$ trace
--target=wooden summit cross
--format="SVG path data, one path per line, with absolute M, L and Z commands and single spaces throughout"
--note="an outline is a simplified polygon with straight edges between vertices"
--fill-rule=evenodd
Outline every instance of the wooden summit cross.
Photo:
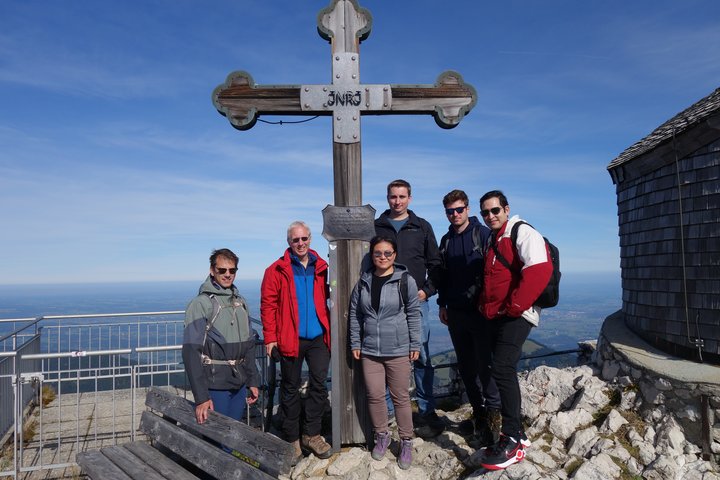
M 450 71 L 442 73 L 434 85 L 368 85 L 359 83 L 359 45 L 370 33 L 372 17 L 369 11 L 359 7 L 357 0 L 332 0 L 329 6 L 318 13 L 317 27 L 320 36 L 331 43 L 332 57 L 332 83 L 325 85 L 256 85 L 249 73 L 241 71 L 231 73 L 224 84 L 217 87 L 213 93 L 213 104 L 238 130 L 252 129 L 260 115 L 320 115 L 333 117 L 334 208 L 329 206 L 322 212 L 331 209 L 333 217 L 329 222 L 326 216 L 323 235 L 330 241 L 332 302 L 331 315 L 332 343 L 332 418 L 333 448 L 336 452 L 341 445 L 364 443 L 366 437 L 372 434 L 367 413 L 365 390 L 359 363 L 353 361 L 348 351 L 347 324 L 350 292 L 359 277 L 362 258 L 367 248 L 367 242 L 374 233 L 373 218 L 374 211 L 370 206 L 362 207 L 360 115 L 425 114 L 433 115 L 438 125 L 447 129 L 455 127 L 476 103 L 476 89 L 464 82 L 460 74 Z M 342 223 L 342 228 L 335 228 L 337 223 Z

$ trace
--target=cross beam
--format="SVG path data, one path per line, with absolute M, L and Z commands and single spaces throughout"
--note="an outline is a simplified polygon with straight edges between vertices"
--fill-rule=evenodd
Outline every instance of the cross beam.
M 459 73 L 452 71 L 444 71 L 433 85 L 365 85 L 361 84 L 299 85 L 256 85 L 251 75 L 243 71 L 230 73 L 223 85 L 218 86 L 213 93 L 213 102 L 219 112 L 226 117 L 236 129 L 245 130 L 252 128 L 261 115 L 312 116 L 329 116 L 340 110 L 356 111 L 361 115 L 431 114 L 440 127 L 448 129 L 457 126 L 462 119 L 476 104 L 477 96 L 474 87 L 465 83 Z M 357 60 L 351 56 L 351 62 Z
M 474 88 L 464 82 L 460 74 L 450 71 L 443 72 L 433 85 L 368 85 L 360 83 L 359 64 L 359 44 L 369 36 L 373 18 L 369 11 L 359 7 L 357 0 L 331 0 L 330 5 L 318 13 L 317 28 L 320 36 L 332 44 L 332 82 L 324 85 L 256 85 L 251 75 L 243 70 L 232 73 L 212 93 L 214 107 L 238 130 L 247 130 L 253 127 L 261 115 L 333 116 L 333 162 L 335 206 L 362 208 L 360 118 L 364 115 L 431 114 L 439 126 L 447 129 L 455 127 L 476 104 L 477 96 Z M 347 323 L 350 292 L 359 277 L 362 260 L 367 251 L 365 233 L 330 242 L 331 279 L 332 387 L 333 448 L 336 452 L 342 444 L 362 444 L 371 432 L 360 363 L 353 360 L 348 351 Z M 359 230 L 374 232 L 374 226 L 370 217 Z M 351 212 L 352 208 L 338 209 Z

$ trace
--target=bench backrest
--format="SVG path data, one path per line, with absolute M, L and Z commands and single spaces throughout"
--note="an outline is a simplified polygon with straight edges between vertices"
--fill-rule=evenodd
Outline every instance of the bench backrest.
M 277 477 L 290 471 L 294 450 L 290 444 L 274 436 L 260 431 L 243 423 L 211 411 L 207 421 L 200 426 L 195 419 L 194 404 L 183 398 L 158 388 L 152 388 L 147 394 L 146 403 L 155 413 L 148 411 L 142 413 L 140 429 L 156 442 L 177 454 L 204 471 L 219 478 L 265 479 Z M 224 445 L 234 453 L 230 454 L 216 445 Z M 215 445 L 205 440 L 210 439 Z

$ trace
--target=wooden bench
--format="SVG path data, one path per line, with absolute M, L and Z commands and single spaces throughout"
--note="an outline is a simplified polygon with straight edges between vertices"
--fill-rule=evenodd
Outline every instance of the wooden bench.
M 107 447 L 97 450 L 78 453 L 77 462 L 92 480 L 126 480 L 130 479 L 149 480 L 187 480 L 211 477 L 219 479 L 270 479 L 289 472 L 294 450 L 290 444 L 276 437 L 214 412 L 209 412 L 209 419 L 202 425 L 197 424 L 194 412 L 194 404 L 185 399 L 157 388 L 153 388 L 147 393 L 146 404 L 152 411 L 142 412 L 140 430 L 148 436 L 152 444 L 142 441 Z M 232 455 L 220 448 L 219 443 L 234 451 Z

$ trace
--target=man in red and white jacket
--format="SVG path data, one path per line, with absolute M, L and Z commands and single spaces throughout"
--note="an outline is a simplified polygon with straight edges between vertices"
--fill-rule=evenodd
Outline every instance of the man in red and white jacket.
M 489 333 L 486 346 L 493 353 L 492 374 L 501 396 L 502 432 L 497 443 L 487 449 L 482 465 L 487 469 L 496 470 L 503 469 L 523 459 L 525 455 L 524 449 L 530 445 L 521 424 L 521 396 L 517 373 L 517 364 L 521 356 L 523 345 L 533 327 L 539 324 L 540 308 L 533 305 L 548 283 L 553 270 L 551 259 L 544 239 L 541 234 L 527 224 L 521 224 L 518 228 L 516 244 L 511 241 L 512 226 L 521 219 L 517 216 L 509 218 L 510 208 L 506 197 L 500 190 L 487 192 L 480 200 L 481 216 L 492 232 L 485 250 L 484 285 L 479 302 L 479 309 L 487 320 Z M 498 253 L 511 265 L 511 270 L 498 258 Z

